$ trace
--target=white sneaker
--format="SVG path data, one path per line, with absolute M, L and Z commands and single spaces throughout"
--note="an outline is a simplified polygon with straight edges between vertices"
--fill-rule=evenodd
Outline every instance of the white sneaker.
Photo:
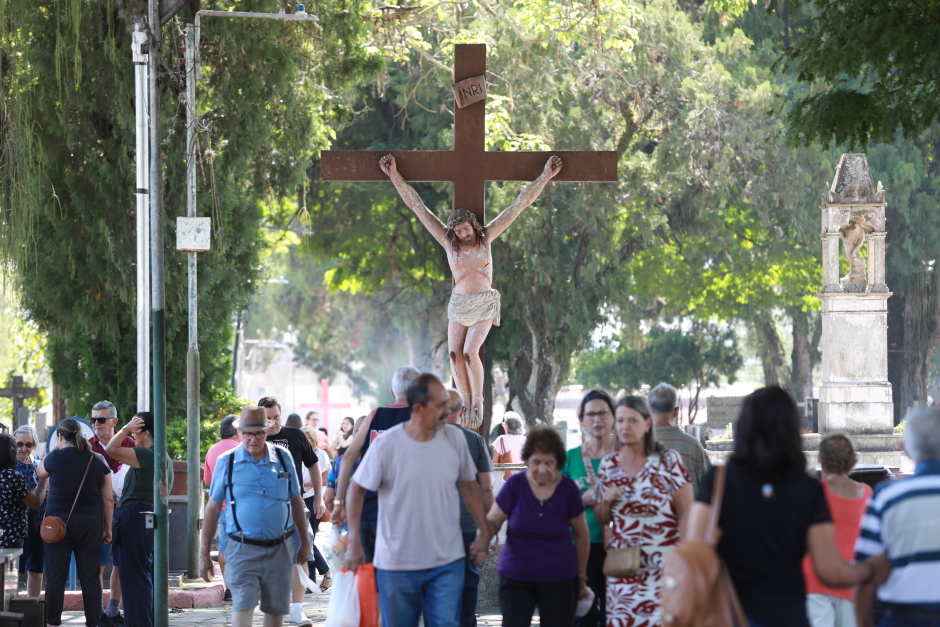
M 312 627 L 312 622 L 305 614 L 302 607 L 292 610 L 289 616 L 289 624 L 299 627 Z

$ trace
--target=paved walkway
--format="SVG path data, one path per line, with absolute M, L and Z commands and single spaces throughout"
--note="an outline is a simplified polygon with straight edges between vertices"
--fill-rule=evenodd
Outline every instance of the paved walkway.
M 169 627 L 228 627 L 231 623 L 231 602 L 224 602 L 222 607 L 187 609 L 178 609 L 169 615 Z M 304 601 L 304 610 L 306 614 L 313 622 L 314 627 L 321 627 L 325 625 L 327 608 L 329 601 L 329 590 L 325 593 L 307 594 Z M 497 607 L 478 613 L 478 624 L 482 627 L 498 627 L 502 623 Z M 254 618 L 253 625 L 258 627 L 262 626 L 262 616 L 260 612 L 256 612 Z M 537 616 L 532 624 L 537 627 L 539 623 Z M 63 620 L 63 625 L 74 623 Z M 285 627 L 289 627 L 289 623 L 285 619 Z M 79 621 L 75 621 L 74 625 L 80 625 Z

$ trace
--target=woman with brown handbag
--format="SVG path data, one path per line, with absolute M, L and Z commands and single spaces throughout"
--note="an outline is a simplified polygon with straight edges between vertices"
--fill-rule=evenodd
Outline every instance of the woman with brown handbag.
M 94 453 L 77 420 L 69 418 L 56 425 L 56 448 L 47 454 L 37 468 L 37 477 L 49 479 L 50 489 L 46 507 L 46 519 L 54 517 L 66 526 L 61 541 L 45 544 L 46 606 L 46 623 L 51 626 L 60 626 L 66 581 L 72 554 L 75 558 L 77 575 L 81 585 L 86 627 L 97 627 L 101 613 L 102 590 L 99 575 L 99 557 L 103 543 L 110 543 L 114 508 L 110 469 L 101 455 Z
M 677 544 L 693 499 L 690 476 L 676 451 L 666 449 L 656 440 L 650 409 L 645 399 L 637 396 L 624 396 L 615 404 L 615 429 L 623 446 L 618 452 L 608 455 L 601 463 L 593 492 L 595 516 L 601 525 L 610 525 L 610 544 L 603 569 L 607 576 L 606 599 L 607 626 L 612 627 L 651 627 L 661 625 L 659 602 L 662 583 L 662 564 L 667 548 Z
M 787 392 L 778 386 L 768 386 L 747 396 L 736 424 L 733 451 L 728 461 L 722 501 L 716 525 L 721 531 L 716 547 L 718 556 L 724 561 L 732 583 L 751 627 L 809 627 L 806 606 L 806 587 L 801 564 L 808 550 L 816 574 L 821 582 L 831 587 L 848 587 L 873 578 L 881 580 L 886 564 L 875 558 L 859 564 L 847 564 L 839 552 L 831 516 L 823 488 L 819 482 L 807 475 L 800 431 L 801 418 L 795 403 Z M 704 539 L 716 470 L 712 469 L 704 478 L 690 515 L 689 536 L 693 539 Z

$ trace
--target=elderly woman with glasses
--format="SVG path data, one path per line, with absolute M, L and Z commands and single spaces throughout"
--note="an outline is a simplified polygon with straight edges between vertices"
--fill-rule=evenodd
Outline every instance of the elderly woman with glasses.
M 4 530 L 0 538 L 0 548 L 22 548 L 27 534 L 28 522 L 27 509 L 38 509 L 42 503 L 45 492 L 45 480 L 39 480 L 34 488 L 30 490 L 25 477 L 16 470 L 17 452 L 13 436 L 3 432 L 0 436 L 0 529 Z
M 23 542 L 23 553 L 20 559 L 20 571 L 27 572 L 27 597 L 39 597 L 42 586 L 44 545 L 39 533 L 39 522 L 43 519 L 45 507 L 43 502 L 38 509 L 28 509 L 27 514 L 27 532 Z M 35 469 L 42 458 L 35 453 L 38 447 L 38 437 L 34 427 L 25 425 L 16 429 L 13 434 L 16 456 L 15 469 L 25 478 L 28 490 L 35 491 L 41 482 Z M 40 493 L 41 500 L 44 500 L 46 490 L 44 486 Z

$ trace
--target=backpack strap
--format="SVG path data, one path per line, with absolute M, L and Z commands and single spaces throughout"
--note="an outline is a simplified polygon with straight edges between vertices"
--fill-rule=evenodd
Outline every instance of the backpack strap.
M 720 538 L 720 532 L 717 525 L 722 505 L 724 489 L 726 481 L 727 471 L 727 464 L 716 467 L 712 489 L 709 512 L 704 536 L 705 542 L 712 546 L 716 546 Z
M 289 472 L 284 460 L 281 448 L 273 444 L 277 456 L 284 472 L 288 474 L 288 483 L 289 481 Z M 291 518 L 291 506 L 288 502 L 287 518 L 285 522 L 285 533 L 288 529 Z M 289 483 L 288 485 L 288 495 L 289 493 Z
M 235 499 L 233 493 L 233 482 L 234 460 L 235 453 L 234 451 L 229 455 L 228 464 L 228 482 L 227 487 L 229 494 L 229 499 L 232 511 L 232 517 L 238 532 L 242 534 L 242 530 L 237 520 Z

